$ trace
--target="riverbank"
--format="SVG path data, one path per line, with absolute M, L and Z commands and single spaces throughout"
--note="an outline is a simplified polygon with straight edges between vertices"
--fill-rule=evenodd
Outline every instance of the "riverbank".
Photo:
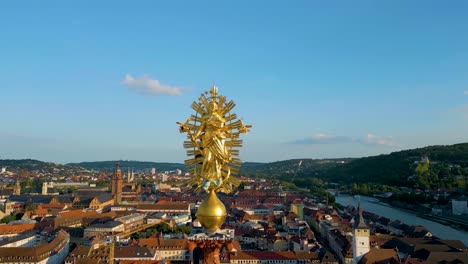
M 392 204 L 389 204 L 381 202 L 380 201 L 376 202 L 372 199 L 369 199 L 368 202 L 375 203 L 392 208 L 397 208 L 404 211 L 414 214 L 418 217 L 430 220 L 444 225 L 449 226 L 455 229 L 460 230 L 468 231 L 468 218 L 467 220 L 459 219 L 454 217 L 437 215 L 432 214 L 428 212 L 423 212 L 419 210 L 414 210 L 401 206 L 396 206 Z
M 396 206 L 390 205 L 390 204 L 378 201 L 376 202 L 372 201 L 368 201 L 368 202 L 391 208 L 398 209 L 406 212 L 411 213 L 417 216 L 418 214 L 419 213 L 412 210 Z
M 418 217 L 436 222 L 453 228 L 459 230 L 468 231 L 468 220 L 464 220 L 450 217 L 446 216 L 439 216 L 435 215 L 425 212 L 417 211 L 400 206 L 397 206 L 382 202 L 377 199 L 373 197 L 361 196 L 361 199 L 363 199 L 370 203 L 378 204 L 378 205 L 400 210 L 413 214 Z
M 376 198 L 367 196 L 360 195 L 356 195 L 351 197 L 358 200 L 361 199 L 368 202 L 375 204 L 382 205 L 380 206 L 385 206 L 390 208 L 397 209 L 411 213 L 417 216 L 417 215 L 421 213 L 421 212 L 416 211 L 413 209 L 409 209 L 406 207 L 393 205 L 391 204 L 385 203 Z M 344 197 L 350 197 L 352 196 L 346 195 L 341 195 Z
M 416 216 L 433 221 L 452 227 L 452 228 L 461 230 L 468 231 L 468 220 L 463 220 L 450 217 L 439 216 L 430 214 L 419 214 Z
M 435 236 L 444 239 L 453 239 L 462 241 L 464 244 L 468 245 L 468 232 L 463 230 L 458 226 L 454 226 L 450 224 L 440 222 L 443 220 L 436 221 L 427 217 L 418 216 L 418 213 L 414 211 L 401 209 L 384 203 L 375 203 L 368 201 L 365 197 L 361 197 L 361 205 L 363 210 L 389 219 L 393 221 L 399 220 L 407 225 L 424 226 Z M 340 195 L 336 197 L 336 202 L 345 206 L 351 205 L 357 207 L 359 199 L 356 199 L 352 196 Z

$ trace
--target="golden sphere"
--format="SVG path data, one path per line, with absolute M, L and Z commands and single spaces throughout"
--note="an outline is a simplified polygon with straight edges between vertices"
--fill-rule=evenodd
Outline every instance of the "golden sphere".
M 196 216 L 201 225 L 205 228 L 205 231 L 209 233 L 213 233 L 219 229 L 224 222 L 227 215 L 225 206 L 219 199 L 213 189 L 209 194 L 207 198 L 201 203 L 196 214 Z

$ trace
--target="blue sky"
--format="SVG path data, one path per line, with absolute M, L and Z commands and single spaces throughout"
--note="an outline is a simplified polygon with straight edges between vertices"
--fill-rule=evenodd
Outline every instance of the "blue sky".
M 176 162 L 182 162 L 186 155 L 182 145 L 185 135 L 179 134 L 176 121 L 184 121 L 192 112 L 189 105 L 214 82 L 222 93 L 237 103 L 236 113 L 254 128 L 245 136 L 240 158 L 246 161 L 272 161 L 295 158 L 361 157 L 429 145 L 468 142 L 468 2 L 462 1 L 310 1 L 98 1 L 17 1 L 0 4 L 0 158 L 32 158 L 63 163 L 68 162 L 121 159 Z

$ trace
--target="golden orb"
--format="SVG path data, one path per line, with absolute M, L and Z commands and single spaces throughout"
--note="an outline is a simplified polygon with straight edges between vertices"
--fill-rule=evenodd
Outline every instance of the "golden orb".
M 219 229 L 224 222 L 227 215 L 225 206 L 220 200 L 217 196 L 215 191 L 211 190 L 207 198 L 200 205 L 196 214 L 196 216 L 200 223 L 205 229 L 205 231 L 209 233 L 213 233 Z

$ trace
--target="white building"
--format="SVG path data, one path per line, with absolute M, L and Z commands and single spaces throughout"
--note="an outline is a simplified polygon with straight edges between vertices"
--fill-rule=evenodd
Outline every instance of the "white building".
M 122 222 L 116 221 L 108 221 L 110 222 L 94 224 L 87 227 L 84 231 L 84 238 L 90 238 L 94 236 L 100 235 L 104 236 L 109 235 L 114 235 L 122 232 L 125 230 L 125 226 Z
M 140 239 L 138 242 L 138 246 L 143 247 L 147 247 L 155 250 L 156 254 L 156 260 L 191 260 L 191 252 L 188 248 L 188 244 L 186 239 L 164 239 L 151 237 L 151 238 Z
M 271 252 L 257 251 L 243 251 L 239 252 L 235 252 L 231 257 L 231 263 L 236 264 L 266 264 L 270 263 L 281 264 L 294 264 L 298 263 L 296 254 L 291 251 L 277 251 L 272 254 Z
M 365 254 L 367 254 L 370 250 L 370 231 L 369 227 L 365 223 L 362 214 L 362 209 L 359 202 L 358 210 L 358 214 L 356 217 L 355 223 L 353 227 L 353 239 L 352 243 L 353 251 L 353 263 L 357 264 Z
M 468 197 L 463 195 L 463 196 L 458 197 L 457 199 L 453 199 L 452 202 L 452 214 L 455 215 L 468 215 Z
M 129 230 L 133 229 L 144 224 L 144 220 L 146 216 L 145 214 L 133 213 L 132 214 L 120 217 L 115 219 L 115 220 L 124 224 L 124 228 L 126 231 Z
M 41 241 L 41 237 L 33 231 L 29 232 L 27 232 L 23 234 L 20 234 L 9 237 L 2 238 L 0 242 L 0 247 L 31 247 L 38 245 Z
M 62 230 L 59 230 L 51 241 L 38 244 L 27 241 L 28 244 L 17 247 L 0 247 L 0 263 L 19 263 L 56 264 L 63 263 L 69 252 L 69 246 L 70 238 L 69 234 Z M 33 246 L 26 246 L 31 245 Z

